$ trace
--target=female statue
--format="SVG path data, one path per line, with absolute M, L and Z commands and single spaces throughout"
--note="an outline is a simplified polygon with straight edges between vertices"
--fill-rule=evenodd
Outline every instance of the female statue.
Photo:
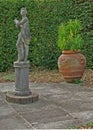
M 20 14 L 22 15 L 22 20 L 20 21 L 16 19 L 14 21 L 16 25 L 17 28 L 18 26 L 21 30 L 19 34 L 18 35 L 18 39 L 16 45 L 18 52 L 18 62 L 25 61 L 26 63 L 27 60 L 29 48 L 30 40 L 30 35 L 29 22 L 27 17 L 26 16 L 27 12 L 26 8 L 21 8 Z

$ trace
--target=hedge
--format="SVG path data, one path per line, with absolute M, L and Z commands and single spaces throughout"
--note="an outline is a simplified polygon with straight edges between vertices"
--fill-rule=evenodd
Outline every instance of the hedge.
M 93 58 L 92 54 L 93 50 L 93 46 L 92 42 L 93 38 L 93 29 L 92 31 L 93 23 L 93 14 L 92 10 L 93 8 L 93 4 L 92 0 L 42 0 L 0 0 L 0 71 L 5 71 L 13 67 L 13 62 L 17 60 L 17 50 L 15 45 L 17 40 L 17 36 L 19 31 L 15 26 L 14 21 L 13 21 L 16 16 L 19 19 L 21 19 L 20 12 L 21 7 L 26 7 L 28 12 L 28 16 L 30 23 L 30 27 L 32 39 L 31 40 L 29 54 L 29 59 L 31 64 L 31 68 L 33 66 L 40 66 L 45 67 L 49 69 L 56 69 L 57 67 L 57 61 L 58 57 L 61 53 L 57 45 L 58 31 L 58 26 L 59 26 L 61 22 L 66 22 L 70 19 L 73 19 L 78 18 L 81 22 L 84 28 L 82 31 L 82 35 L 85 41 L 85 45 L 82 49 L 82 51 L 85 55 L 87 59 L 87 67 L 92 68 L 93 68 L 92 64 Z

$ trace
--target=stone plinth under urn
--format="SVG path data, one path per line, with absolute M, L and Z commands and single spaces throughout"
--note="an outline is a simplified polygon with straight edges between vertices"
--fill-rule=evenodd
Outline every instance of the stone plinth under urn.
M 28 60 L 27 62 L 28 53 L 29 49 L 30 37 L 29 22 L 27 17 L 26 16 L 27 11 L 26 8 L 21 8 L 21 12 L 20 12 L 22 16 L 22 20 L 20 21 L 16 19 L 14 20 L 16 24 L 17 27 L 21 28 L 21 32 L 18 35 L 18 39 L 16 45 L 18 53 L 18 59 L 15 63 L 14 61 L 15 75 L 15 91 L 13 92 L 8 92 L 6 95 L 6 100 L 9 102 L 18 103 L 22 104 L 31 103 L 38 100 L 39 96 L 40 95 L 32 93 L 30 89 L 29 88 L 29 69 L 30 65 Z

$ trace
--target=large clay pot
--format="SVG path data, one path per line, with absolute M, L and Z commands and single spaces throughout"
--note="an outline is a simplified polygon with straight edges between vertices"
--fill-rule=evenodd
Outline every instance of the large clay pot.
M 62 54 L 58 59 L 58 63 L 59 73 L 60 71 L 67 83 L 68 82 L 73 82 L 73 80 L 80 79 L 83 75 L 85 69 L 86 63 L 86 59 L 83 54 L 80 53 L 80 51 L 63 51 Z

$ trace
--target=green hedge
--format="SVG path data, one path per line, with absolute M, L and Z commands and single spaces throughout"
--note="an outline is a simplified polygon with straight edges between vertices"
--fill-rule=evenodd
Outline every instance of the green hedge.
M 88 68 L 92 68 L 93 70 L 93 0 L 77 0 L 76 4 L 75 2 L 75 7 L 78 20 L 79 19 L 80 19 L 83 25 L 83 29 L 84 28 L 82 32 L 84 40 L 85 40 L 85 44 L 82 49 L 82 50 L 85 55 L 87 59 L 87 66 Z
M 85 40 L 85 45 L 82 49 L 83 53 L 86 55 L 87 59 L 87 67 L 92 68 L 93 68 L 92 63 L 93 59 L 92 54 L 93 46 L 92 42 L 93 38 L 93 29 L 92 31 L 93 23 L 93 11 L 92 13 L 93 4 L 92 0 L 78 0 L 78 3 L 77 0 L 0 0 L 0 71 L 5 71 L 13 67 L 13 63 L 17 58 L 17 50 L 15 45 L 17 40 L 17 37 L 19 30 L 17 30 L 13 21 L 16 16 L 19 19 L 21 19 L 20 14 L 20 8 L 22 7 L 26 7 L 28 11 L 28 17 L 30 21 L 30 27 L 32 39 L 31 39 L 29 55 L 29 59 L 31 63 L 31 66 L 41 66 L 45 67 L 49 69 L 53 69 L 57 68 L 57 61 L 58 57 L 61 53 L 61 52 L 57 46 L 58 30 L 58 26 L 59 26 L 61 22 L 66 22 L 70 19 L 73 19 L 78 18 L 82 23 L 84 27 L 83 31 L 82 29 L 82 34 Z

